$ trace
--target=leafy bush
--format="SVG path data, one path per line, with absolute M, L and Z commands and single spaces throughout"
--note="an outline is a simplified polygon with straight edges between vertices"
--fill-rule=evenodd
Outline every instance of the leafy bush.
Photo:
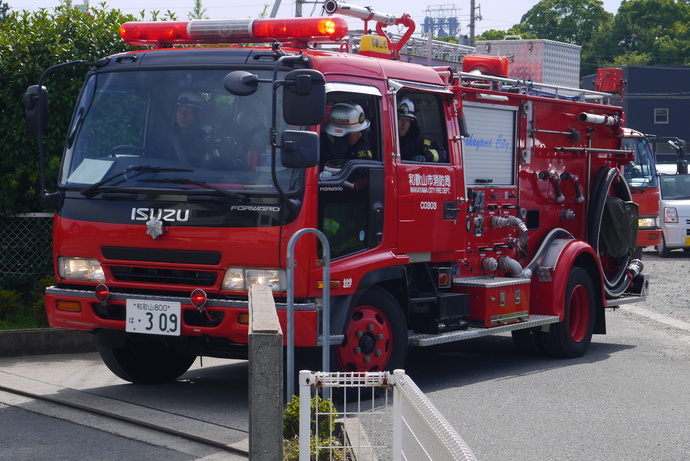
M 45 288 L 54 285 L 56 281 L 55 277 L 51 275 L 47 275 L 36 282 L 31 293 L 32 302 L 31 307 L 32 316 L 36 323 L 35 327 L 40 328 L 49 326 L 45 308 Z
M 310 428 L 311 432 L 317 432 L 319 437 L 326 438 L 330 436 L 335 428 L 335 420 L 338 416 L 337 411 L 330 399 L 324 401 L 321 397 L 317 396 L 311 399 L 310 404 L 311 426 Z M 295 396 L 288 404 L 284 412 L 284 438 L 288 439 L 299 435 L 299 397 Z M 320 415 L 327 414 L 333 417 L 320 417 L 317 431 L 315 415 L 317 411 L 317 406 Z
M 20 292 L 13 290 L 0 290 L 0 321 L 6 321 L 10 317 L 18 312 L 22 310 L 22 305 L 21 300 L 22 296 Z
M 310 444 L 311 459 L 316 459 L 317 449 L 317 444 L 321 446 L 327 445 L 324 441 L 329 441 L 328 445 L 334 447 L 341 445 L 337 438 L 332 436 L 336 426 L 335 420 L 338 416 L 337 410 L 330 400 L 323 400 L 319 395 L 310 399 L 310 433 L 316 433 L 317 437 L 311 439 Z M 295 396 L 288 404 L 284 411 L 283 440 L 284 461 L 295 461 L 299 459 L 299 398 Z M 322 448 L 318 453 L 319 459 L 332 459 L 339 460 L 343 459 L 343 453 L 339 451 L 331 451 Z M 318 420 L 318 431 L 316 417 L 317 409 L 320 416 Z
M 30 276 L 20 277 L 14 277 L 6 283 L 14 289 L 0 290 L 0 330 L 35 328 L 43 328 L 49 326 L 45 310 L 45 302 L 44 293 L 46 287 L 55 284 L 55 278 L 51 274 L 35 282 Z
M 66 1 L 52 11 L 42 9 L 34 12 L 24 11 L 16 12 L 11 10 L 0 24 L 0 127 L 0 149 L 4 153 L 0 158 L 1 179 L 0 184 L 0 213 L 6 216 L 26 212 L 48 211 L 46 204 L 42 203 L 38 159 L 38 147 L 36 141 L 26 135 L 23 102 L 26 89 L 33 84 L 37 84 L 42 72 L 50 65 L 76 60 L 93 61 L 109 55 L 134 49 L 119 38 L 119 27 L 122 23 L 135 20 L 133 16 L 124 14 L 118 10 L 108 10 L 105 3 L 91 8 L 88 14 Z M 45 84 L 49 91 L 51 116 L 45 136 L 46 170 L 48 191 L 55 184 L 66 131 L 72 111 L 88 67 L 69 67 L 55 72 L 46 79 Z

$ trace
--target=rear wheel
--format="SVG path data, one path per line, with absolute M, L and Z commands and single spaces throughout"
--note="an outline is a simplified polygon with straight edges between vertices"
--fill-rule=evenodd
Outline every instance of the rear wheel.
M 405 319 L 399 305 L 393 296 L 384 289 L 374 286 L 361 297 L 351 315 L 347 326 L 343 343 L 335 348 L 335 354 L 341 369 L 345 371 L 390 371 L 404 366 L 407 353 L 407 331 Z
M 596 306 L 593 285 L 591 278 L 585 269 L 578 267 L 573 267 L 570 272 L 566 288 L 564 300 L 564 318 L 561 322 L 551 325 L 548 333 L 544 333 L 542 338 L 545 350 L 551 356 L 566 358 L 574 358 L 584 355 L 591 341 L 594 328 Z
M 186 372 L 195 360 L 196 356 L 184 354 L 178 349 L 159 340 L 141 339 L 134 339 L 128 335 L 125 348 L 120 348 L 105 346 L 98 346 L 98 350 L 105 365 L 117 376 L 124 380 L 137 384 L 159 384 L 172 381 Z

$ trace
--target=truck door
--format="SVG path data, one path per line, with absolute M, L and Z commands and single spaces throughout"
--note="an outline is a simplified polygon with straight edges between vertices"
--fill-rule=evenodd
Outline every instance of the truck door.
M 321 130 L 321 154 L 319 184 L 319 228 L 328 238 L 331 250 L 331 258 L 337 258 L 360 252 L 378 246 L 381 242 L 383 235 L 384 190 L 385 185 L 381 143 L 381 92 L 374 87 L 356 86 L 343 83 L 328 83 L 327 88 L 327 106 L 328 114 Z
M 395 99 L 397 122 L 397 147 L 396 164 L 397 186 L 399 198 L 398 248 L 401 253 L 406 253 L 415 261 L 429 260 L 430 253 L 463 249 L 464 229 L 464 218 L 459 216 L 463 179 L 456 161 L 455 143 L 449 143 L 449 134 L 455 134 L 458 128 L 452 126 L 453 115 L 452 100 L 443 91 L 435 92 L 418 91 L 404 88 L 397 93 Z

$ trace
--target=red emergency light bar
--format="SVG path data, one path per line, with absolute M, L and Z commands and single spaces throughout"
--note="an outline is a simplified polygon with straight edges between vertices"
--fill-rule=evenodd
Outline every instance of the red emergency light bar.
M 276 40 L 280 42 L 295 41 L 309 42 L 338 41 L 348 34 L 348 27 L 345 19 L 338 17 L 320 17 L 319 18 L 263 19 L 194 20 L 190 21 L 157 21 L 127 22 L 120 27 L 120 34 L 123 40 L 134 46 L 153 46 L 183 44 L 259 43 L 270 43 Z

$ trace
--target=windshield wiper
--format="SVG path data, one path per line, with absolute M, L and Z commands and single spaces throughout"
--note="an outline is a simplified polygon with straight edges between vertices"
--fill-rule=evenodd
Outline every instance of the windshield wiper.
M 216 191 L 229 198 L 241 203 L 248 203 L 251 201 L 250 197 L 244 194 L 227 190 L 202 181 L 198 181 L 187 178 L 177 177 L 175 178 L 164 178 L 156 179 L 158 178 L 142 179 L 141 182 L 167 183 L 184 184 L 190 184 L 195 185 Z
M 94 196 L 96 192 L 100 187 L 113 180 L 126 175 L 131 172 L 137 172 L 137 174 L 125 179 L 129 179 L 138 175 L 144 172 L 189 172 L 194 170 L 175 168 L 169 168 L 146 165 L 138 165 L 127 168 L 120 172 L 111 176 L 105 178 L 81 190 L 80 193 L 84 196 L 90 198 Z

